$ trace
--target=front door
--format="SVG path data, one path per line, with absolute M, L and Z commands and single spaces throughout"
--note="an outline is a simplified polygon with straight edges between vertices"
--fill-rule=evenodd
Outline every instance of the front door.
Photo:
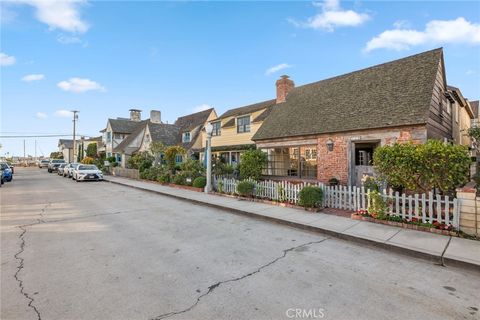
M 362 184 L 362 179 L 365 175 L 372 176 L 374 175 L 373 160 L 373 153 L 375 149 L 379 144 L 379 142 L 356 142 L 353 149 L 354 153 L 353 162 L 354 160 L 353 184 L 360 187 Z

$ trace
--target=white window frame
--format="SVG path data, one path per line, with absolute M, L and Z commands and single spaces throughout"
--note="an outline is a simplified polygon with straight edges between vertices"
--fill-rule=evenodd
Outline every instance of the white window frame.
M 183 143 L 187 143 L 191 141 L 191 136 L 190 132 L 186 132 L 182 133 L 182 141 Z
M 241 116 L 236 118 L 236 120 L 237 134 L 242 133 L 247 133 L 251 131 L 251 120 L 250 115 L 245 115 L 247 116 Z M 247 119 L 248 117 L 248 124 L 245 124 L 239 125 L 239 120 L 243 119 Z M 241 132 L 240 129 L 240 128 L 242 128 Z

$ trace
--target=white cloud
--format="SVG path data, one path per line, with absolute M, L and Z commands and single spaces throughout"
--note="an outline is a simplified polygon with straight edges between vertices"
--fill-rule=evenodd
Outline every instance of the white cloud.
M 28 82 L 34 81 L 37 81 L 45 79 L 45 76 L 42 74 L 30 74 L 25 76 L 20 80 Z
M 56 39 L 59 43 L 66 44 L 73 44 L 82 43 L 82 40 L 78 37 L 74 36 L 70 36 L 62 34 L 58 34 Z
M 433 20 L 427 23 L 425 29 L 421 31 L 403 28 L 385 31 L 370 40 L 365 47 L 364 51 L 368 52 L 377 49 L 382 49 L 405 50 L 417 45 L 428 44 L 442 45 L 447 44 L 469 44 L 476 45 L 480 44 L 480 24 L 467 21 L 464 17 L 460 17 L 454 20 Z
M 58 110 L 53 114 L 57 117 L 68 118 L 73 118 L 73 113 L 71 111 L 67 110 Z
M 466 75 L 472 75 L 476 73 L 475 70 L 470 69 L 466 71 Z
M 36 115 L 36 117 L 40 119 L 44 119 L 48 117 L 46 113 L 41 112 L 37 112 Z
M 199 112 L 210 109 L 211 108 L 213 107 L 207 104 L 203 104 L 201 105 L 197 106 L 192 110 L 195 112 Z
M 3 66 L 7 66 L 15 64 L 16 60 L 17 59 L 13 56 L 10 56 L 2 52 L 0 52 L 0 65 Z
M 286 63 L 281 63 L 281 64 L 274 66 L 270 68 L 265 71 L 265 75 L 267 75 L 267 76 L 279 71 L 280 71 L 287 68 L 291 68 L 292 66 Z
M 36 18 L 40 21 L 48 25 L 52 29 L 59 29 L 70 32 L 79 33 L 83 33 L 88 30 L 89 26 L 81 17 L 80 12 L 80 7 L 88 3 L 84 0 L 62 1 L 28 0 L 20 0 L 19 3 L 24 3 L 32 6 L 36 8 Z
M 76 93 L 80 93 L 93 90 L 95 91 L 99 91 L 103 92 L 107 90 L 103 87 L 103 86 L 96 82 L 89 79 L 75 78 L 71 78 L 68 80 L 59 82 L 57 85 L 59 88 L 65 91 L 75 92 Z
M 369 15 L 365 13 L 361 13 L 351 10 L 343 10 L 340 6 L 339 0 L 326 0 L 322 2 L 314 2 L 313 6 L 322 8 L 322 12 L 310 18 L 305 22 L 300 22 L 290 19 L 289 21 L 296 26 L 300 27 L 324 30 L 332 33 L 336 27 L 353 27 L 361 25 L 370 19 Z

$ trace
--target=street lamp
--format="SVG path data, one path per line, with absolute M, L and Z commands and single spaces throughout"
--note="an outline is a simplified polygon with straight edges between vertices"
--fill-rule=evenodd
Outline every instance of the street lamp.
M 211 172 L 212 168 L 211 161 L 211 141 L 213 129 L 213 126 L 209 121 L 205 127 L 205 128 L 207 135 L 207 142 L 205 155 L 207 160 L 207 164 L 206 183 L 205 190 L 204 188 L 205 193 L 209 193 L 212 189 Z
M 78 121 L 78 112 L 80 112 L 76 110 L 72 110 L 73 118 L 73 161 L 70 161 L 70 158 L 69 161 L 72 162 L 76 162 L 76 121 Z

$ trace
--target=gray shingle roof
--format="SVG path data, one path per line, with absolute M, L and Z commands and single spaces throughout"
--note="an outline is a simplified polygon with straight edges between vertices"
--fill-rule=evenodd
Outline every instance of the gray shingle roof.
M 108 119 L 109 122 L 113 132 L 118 133 L 132 133 L 137 127 L 140 123 L 139 121 L 133 121 L 129 119 Z
M 59 139 L 58 146 L 59 148 L 62 144 L 64 147 L 64 148 L 68 149 L 72 149 L 73 147 L 73 140 L 71 139 Z
M 272 106 L 275 105 L 276 101 L 275 99 L 271 99 L 273 100 L 269 100 L 249 105 L 241 107 L 228 110 L 224 113 L 217 119 L 220 119 L 230 117 L 234 117 L 249 114 Z
M 213 108 L 210 108 L 210 109 L 180 117 L 173 123 L 179 127 L 181 132 L 184 132 L 192 130 L 196 127 L 204 124 L 213 110 Z
M 270 139 L 304 135 L 339 132 L 363 129 L 388 127 L 426 123 L 436 75 L 443 53 L 441 48 L 332 78 L 294 88 L 288 95 L 285 103 L 276 106 L 254 136 L 253 140 Z

